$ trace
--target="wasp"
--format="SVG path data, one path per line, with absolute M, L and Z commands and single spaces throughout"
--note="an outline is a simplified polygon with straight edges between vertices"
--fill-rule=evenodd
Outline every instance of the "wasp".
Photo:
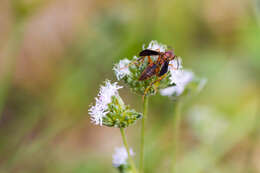
M 142 64 L 147 56 L 148 60 L 148 64 L 141 74 L 141 75 L 138 80 L 141 81 L 147 80 L 156 75 L 159 78 L 153 82 L 146 88 L 144 92 L 144 96 L 146 95 L 149 90 L 152 86 L 154 84 L 162 80 L 167 74 L 169 68 L 167 67 L 172 66 L 173 69 L 177 70 L 178 68 L 173 67 L 169 62 L 177 57 L 173 52 L 172 50 L 169 50 L 165 52 L 161 52 L 156 50 L 145 49 L 139 53 L 140 59 L 139 57 L 136 61 L 129 64 L 125 67 L 122 68 L 127 68 L 131 65 L 134 64 L 139 65 L 135 63 L 137 62 L 141 62 Z M 158 56 L 157 60 L 153 61 L 151 58 L 151 56 Z
M 137 60 L 140 61 L 144 61 L 145 57 L 149 58 L 148 59 L 148 65 L 141 74 L 140 78 L 139 76 L 139 81 L 143 81 L 149 79 L 153 76 L 155 75 L 159 78 L 158 79 L 151 83 L 149 87 L 147 87 L 144 93 L 144 97 L 146 95 L 148 91 L 152 86 L 154 84 L 157 82 L 161 81 L 166 75 L 168 71 L 168 67 L 172 65 L 168 63 L 170 62 L 170 61 L 175 59 L 176 57 L 172 50 L 171 50 L 164 52 L 157 51 L 148 49 L 145 49 L 139 53 L 139 56 L 142 57 Z M 158 56 L 157 60 L 153 61 L 151 60 L 151 56 Z

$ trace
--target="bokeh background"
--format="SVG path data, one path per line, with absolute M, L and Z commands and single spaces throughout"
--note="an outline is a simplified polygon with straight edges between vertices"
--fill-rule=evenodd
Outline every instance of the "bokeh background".
M 122 146 L 119 129 L 95 126 L 89 122 L 88 109 L 98 92 L 99 86 L 106 78 L 116 81 L 111 69 L 118 60 L 126 57 L 130 58 L 141 50 L 143 44 L 147 44 L 152 40 L 157 40 L 174 48 L 176 54 L 182 57 L 184 67 L 193 70 L 198 76 L 208 78 L 208 83 L 200 94 L 191 97 L 183 102 L 182 117 L 177 165 L 180 173 L 215 173 L 220 172 L 253 173 L 260 172 L 260 120 L 259 116 L 260 78 L 260 0 L 198 0 L 194 1 L 182 0 L 127 0 L 123 1 L 111 0 L 0 0 L 0 7 L 0 173 L 59 173 L 85 173 L 118 172 L 112 165 L 112 154 L 116 146 Z M 170 172 L 171 156 L 171 145 L 173 130 L 174 101 L 160 95 L 151 97 L 149 110 L 146 140 L 146 172 Z M 136 153 L 135 160 L 138 162 L 140 121 L 134 126 L 128 128 L 127 133 L 130 144 Z M 142 111 L 142 98 L 134 95 L 125 87 L 120 92 L 125 101 L 138 111 Z

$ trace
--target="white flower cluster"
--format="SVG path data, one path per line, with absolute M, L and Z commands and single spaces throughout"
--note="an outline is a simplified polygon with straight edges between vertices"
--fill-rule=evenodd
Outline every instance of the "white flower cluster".
M 168 87 L 160 90 L 160 94 L 164 96 L 171 96 L 175 95 L 178 96 L 182 94 L 185 89 L 186 85 L 191 82 L 194 78 L 194 73 L 191 71 L 187 70 L 183 70 L 181 57 L 180 59 L 179 57 L 177 58 L 176 58 L 169 63 L 170 65 L 169 67 L 171 84 L 175 84 L 175 86 Z
M 98 97 L 95 98 L 96 102 L 95 106 L 92 106 L 89 110 L 89 115 L 91 116 L 91 120 L 94 124 L 98 125 L 102 125 L 102 118 L 105 117 L 108 112 L 107 110 L 108 108 L 108 104 L 111 103 L 111 97 L 114 96 L 118 96 L 118 89 L 122 88 L 122 86 L 118 86 L 116 82 L 112 84 L 111 83 L 108 79 L 105 83 L 105 85 L 100 87 L 100 91 L 99 92 Z
M 119 148 L 115 148 L 115 152 L 112 157 L 113 157 L 113 162 L 112 160 L 114 167 L 119 167 L 121 165 L 125 165 L 127 164 L 128 154 L 126 149 L 124 148 L 126 147 L 117 147 Z M 132 149 L 130 147 L 130 151 L 129 151 L 131 156 L 134 156 L 134 153 Z
M 128 66 L 131 61 L 129 59 L 125 58 L 125 59 L 119 61 L 119 63 L 114 65 L 113 69 L 116 75 L 118 81 L 119 80 L 120 80 L 127 75 L 130 75 L 130 71 L 128 67 Z

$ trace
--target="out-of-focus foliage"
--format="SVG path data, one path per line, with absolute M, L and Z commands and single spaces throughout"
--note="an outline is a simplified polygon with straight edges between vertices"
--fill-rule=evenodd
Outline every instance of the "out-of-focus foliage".
M 184 100 L 182 112 L 182 119 L 180 149 L 177 165 L 178 172 L 186 173 L 209 172 L 237 172 L 260 172 L 260 131 L 259 127 L 260 69 L 260 0 L 202 0 L 192 1 L 182 0 L 122 1 L 48 0 L 2 0 L 0 7 L 0 147 L 0 172 L 19 172 L 24 173 L 43 172 L 82 173 L 117 172 L 112 166 L 112 153 L 115 146 L 121 146 L 120 134 L 117 128 L 97 127 L 90 123 L 87 111 L 98 91 L 99 85 L 107 78 L 116 81 L 112 69 L 114 63 L 123 58 L 135 55 L 140 51 L 143 43 L 147 44 L 152 40 L 157 40 L 172 47 L 177 55 L 182 57 L 184 68 L 193 70 L 197 75 L 208 78 L 207 86 L 200 94 Z M 151 97 L 147 128 L 146 172 L 170 172 L 172 127 L 174 108 L 174 101 L 158 95 Z M 141 113 L 141 97 L 132 94 L 124 88 L 120 94 L 127 104 Z M 127 131 L 133 148 L 138 154 L 139 142 L 139 123 Z

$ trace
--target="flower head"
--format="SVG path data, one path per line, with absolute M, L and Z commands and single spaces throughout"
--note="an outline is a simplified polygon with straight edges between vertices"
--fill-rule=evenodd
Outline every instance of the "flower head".
M 98 125 L 96 124 L 102 125 L 102 121 L 103 117 L 105 117 L 108 112 L 107 110 L 108 108 L 108 104 L 111 103 L 112 96 L 118 96 L 118 89 L 122 88 L 122 86 L 118 86 L 116 82 L 112 84 L 111 84 L 109 80 L 107 80 L 106 82 L 105 80 L 105 85 L 100 87 L 100 91 L 99 92 L 98 97 L 95 98 L 96 102 L 95 106 L 93 106 L 89 109 L 89 113 L 91 117 L 91 121 L 95 124 Z
M 122 60 L 117 64 L 114 67 L 115 74 L 118 80 L 123 80 L 130 89 L 135 93 L 142 95 L 146 94 L 147 95 L 152 95 L 156 94 L 157 90 L 167 87 L 171 84 L 169 79 L 170 75 L 169 71 L 166 76 L 163 80 L 156 82 L 154 81 L 157 81 L 159 77 L 157 75 L 153 75 L 147 79 L 145 80 L 139 80 L 143 72 L 148 66 L 149 61 L 148 63 L 147 57 L 144 57 L 141 61 L 139 57 L 134 56 L 130 61 L 126 60 L 127 59 Z M 148 46 L 149 47 L 145 47 L 145 45 L 143 45 L 143 49 L 149 49 L 164 52 L 167 50 L 167 46 L 159 43 L 156 41 L 151 41 Z M 155 62 L 158 57 L 158 55 L 154 56 L 151 56 L 152 61 Z M 126 66 L 129 65 L 129 67 L 124 69 L 123 69 L 119 67 L 124 67 Z M 155 83 L 152 85 L 150 84 Z M 120 69 L 122 70 L 117 70 Z
M 117 65 L 116 63 L 113 69 L 116 75 L 118 81 L 119 80 L 123 78 L 127 75 L 130 75 L 130 71 L 128 67 L 128 66 L 131 61 L 128 59 L 126 58 L 122 60 L 121 59 Z
M 100 91 L 99 92 L 98 97 L 95 98 L 96 102 L 96 104 L 89 109 L 89 114 L 92 122 L 97 125 L 105 125 L 111 127 L 115 127 L 124 128 L 130 125 L 135 123 L 138 118 L 139 120 L 142 116 L 142 114 L 137 112 L 134 110 L 125 105 L 121 97 L 119 96 L 118 89 L 122 88 L 122 86 L 118 86 L 116 82 L 111 84 L 109 80 L 107 80 L 104 85 L 100 87 Z
M 113 161 L 112 162 L 114 167 L 120 167 L 121 165 L 125 165 L 127 164 L 128 154 L 126 149 L 124 148 L 126 147 L 117 147 L 119 148 L 115 148 L 115 152 L 112 157 L 113 157 Z M 129 150 L 131 156 L 134 156 L 134 153 L 132 149 L 130 149 L 130 152 Z

